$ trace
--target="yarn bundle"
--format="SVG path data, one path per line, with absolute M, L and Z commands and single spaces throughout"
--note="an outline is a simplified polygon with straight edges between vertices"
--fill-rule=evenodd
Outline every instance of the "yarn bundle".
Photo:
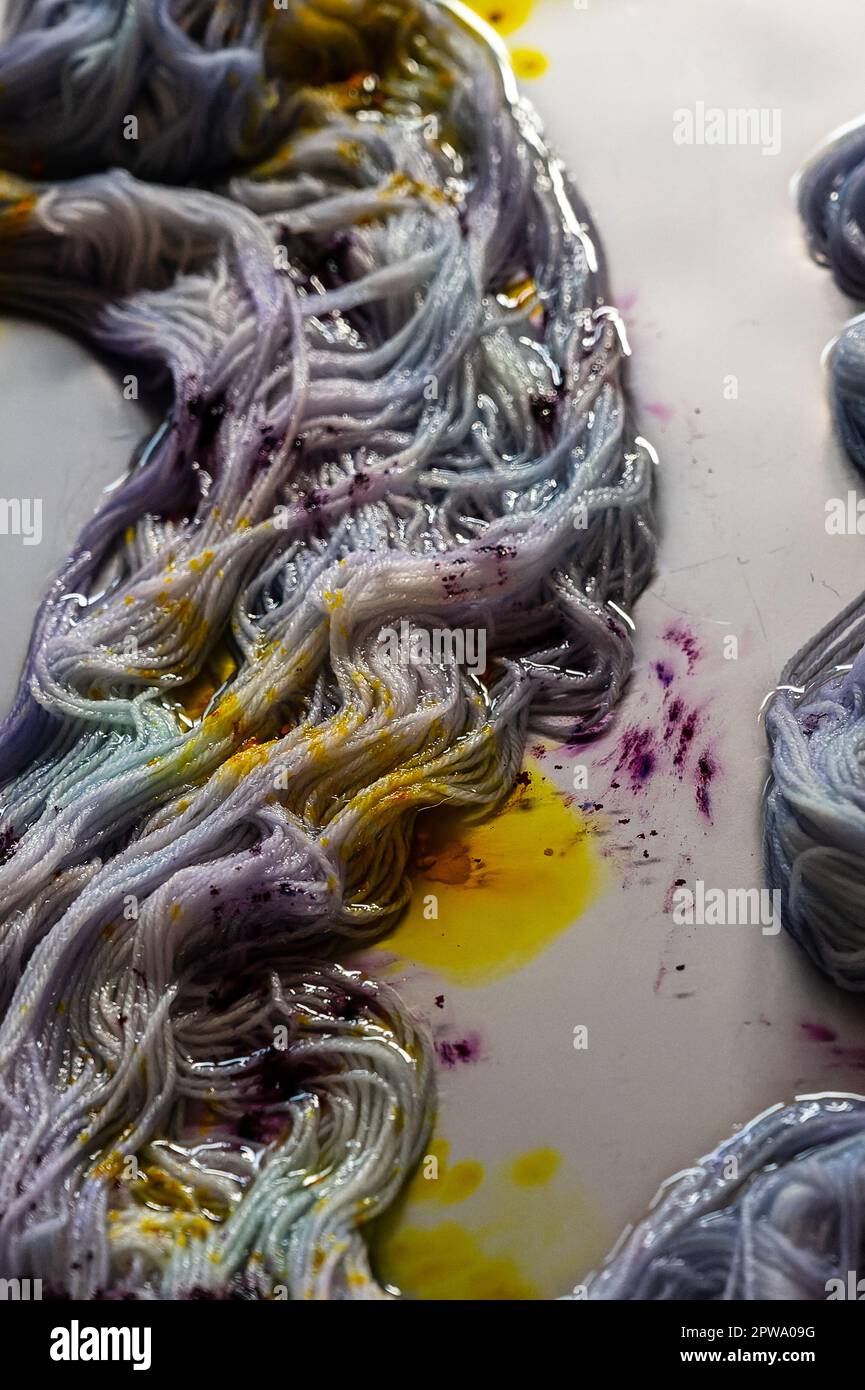
M 392 990 L 339 962 L 392 925 L 406 902 L 416 816 L 442 806 L 479 816 L 495 810 L 513 786 L 529 729 L 559 737 L 602 727 L 623 691 L 632 660 L 629 611 L 652 569 L 654 453 L 635 431 L 620 379 L 627 345 L 588 215 L 515 85 L 503 51 L 461 5 L 333 0 L 284 4 L 182 0 L 11 0 L 0 67 L 0 306 L 69 330 L 114 359 L 165 417 L 87 526 L 39 609 L 17 698 L 0 732 L 0 1272 L 42 1278 L 47 1294 L 91 1297 L 387 1297 L 371 1271 L 365 1235 L 424 1153 L 435 1098 L 430 1037 Z M 410 632 L 484 635 L 485 664 L 418 659 L 383 636 Z

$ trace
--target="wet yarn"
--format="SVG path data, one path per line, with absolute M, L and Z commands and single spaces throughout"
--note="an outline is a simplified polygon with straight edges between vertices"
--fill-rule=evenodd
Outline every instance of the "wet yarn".
M 4 784 L 0 793 L 0 1269 L 73 1297 L 382 1297 L 363 1238 L 425 1151 L 434 1100 L 431 1038 L 394 992 L 350 966 L 350 952 L 388 929 L 408 900 L 414 819 L 440 806 L 477 816 L 495 810 L 514 784 L 529 728 L 558 737 L 601 727 L 622 694 L 632 662 L 630 609 L 652 570 L 654 453 L 635 429 L 620 378 L 627 344 L 587 212 L 516 88 L 502 48 L 462 5 L 331 0 L 285 4 L 183 0 L 11 0 L 0 73 L 0 305 L 70 330 L 135 373 L 164 418 L 83 532 L 38 612 L 17 699 L 0 732 Z M 483 631 L 486 666 L 406 659 L 382 634 Z
M 771 777 L 765 804 L 765 859 L 770 886 L 780 890 L 784 925 L 823 971 L 842 987 L 858 991 L 865 988 L 865 884 L 862 867 L 865 850 L 865 789 L 861 771 L 865 754 L 865 594 L 854 600 L 787 662 L 765 721 L 771 749 Z M 841 289 L 860 298 L 865 292 L 865 134 L 858 124 L 840 133 L 807 165 L 798 182 L 798 203 L 814 257 L 829 267 Z M 833 412 L 840 438 L 855 466 L 865 470 L 865 362 L 862 320 L 854 319 L 834 342 L 829 357 Z
M 661 1189 L 647 1218 L 621 1238 L 608 1264 L 588 1284 L 589 1299 L 686 1300 L 825 1300 L 828 1280 L 862 1269 L 865 1255 L 865 1101 L 851 1096 L 802 1097 L 792 1105 L 767 1111 Z

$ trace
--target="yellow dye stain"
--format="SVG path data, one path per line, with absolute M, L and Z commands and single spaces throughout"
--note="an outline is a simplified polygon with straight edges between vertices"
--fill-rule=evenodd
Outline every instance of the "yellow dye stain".
M 236 732 L 235 726 L 239 726 L 242 708 L 239 700 L 234 692 L 228 691 L 217 706 L 206 716 L 202 726 L 205 730 L 208 738 L 218 738 L 225 737 Z
M 202 672 L 195 679 L 189 682 L 179 694 L 179 700 L 188 719 L 200 719 L 213 697 L 216 687 L 208 674 Z
M 510 281 L 496 296 L 498 300 L 506 309 L 517 309 L 521 308 L 532 300 L 536 298 L 537 288 L 534 280 L 530 277 L 523 277 Z
M 37 196 L 29 192 L 22 192 L 22 195 L 13 201 L 9 200 L 4 196 L 7 186 L 5 178 L 0 175 L 0 237 L 13 236 L 23 231 L 30 219 L 38 201 Z M 22 190 L 29 187 L 23 183 L 19 185 Z
M 167 589 L 157 595 L 155 602 L 177 625 L 181 635 L 188 644 L 198 646 L 202 645 L 209 629 L 209 621 L 202 617 L 194 600 L 187 596 L 172 600 Z M 171 579 L 167 578 L 166 584 L 171 583 Z
M 549 61 L 543 53 L 536 49 L 520 47 L 512 51 L 511 56 L 512 65 L 515 73 L 520 79 L 529 80 L 541 77 L 548 69 Z
M 449 1145 L 442 1139 L 433 1140 L 400 1201 L 372 1229 L 375 1275 L 413 1299 L 547 1298 L 571 1287 L 576 1271 L 598 1264 L 613 1237 L 599 1217 L 597 1206 L 583 1191 L 572 1173 L 563 1181 L 560 1153 L 551 1148 L 539 1148 L 513 1156 L 485 1180 L 480 1164 L 465 1159 L 448 1167 Z M 464 1223 L 435 1223 L 430 1205 L 464 1200 L 461 1187 L 468 1179 L 476 1196 Z M 430 1176 L 432 1157 L 438 1164 L 438 1178 Z
M 433 1138 L 428 1145 L 426 1157 L 432 1157 L 436 1159 L 440 1170 L 447 1165 L 450 1149 L 450 1142 L 441 1138 Z
M 181 1231 L 194 1236 L 205 1237 L 209 1232 L 212 1224 L 224 1221 L 230 1213 L 229 1205 L 221 1195 L 199 1187 L 192 1187 L 179 1181 L 157 1165 L 147 1165 L 129 1185 L 128 1191 L 137 1202 L 159 1215 L 180 1216 Z M 118 1165 L 113 1164 L 105 1175 L 116 1177 L 121 1169 L 115 1170 Z
M 160 1168 L 152 1164 L 144 1168 L 142 1175 L 130 1184 L 130 1190 L 137 1200 L 154 1210 L 174 1210 L 192 1212 L 196 1209 L 190 1189 Z
M 227 738 L 236 738 L 240 732 L 242 709 L 239 699 L 231 690 L 223 695 L 219 704 L 191 729 L 187 744 L 179 751 L 174 764 L 175 770 L 180 775 L 193 765 L 198 758 L 205 757 L 212 752 L 214 742 Z M 223 764 L 223 773 L 227 764 Z
M 438 1197 L 441 1202 L 450 1205 L 464 1201 L 479 1188 L 483 1179 L 483 1166 L 474 1160 L 462 1160 L 441 1176 L 437 1185 L 440 1189 Z
M 139 1228 L 142 1233 L 166 1240 L 175 1240 L 179 1246 L 186 1247 L 190 1238 L 204 1241 L 210 1233 L 212 1228 L 211 1223 L 204 1218 L 178 1211 L 170 1217 L 159 1220 L 147 1217 L 141 1221 Z
M 449 1146 L 445 1141 L 437 1140 L 432 1143 L 407 1189 L 406 1197 L 409 1202 L 422 1201 L 433 1201 L 446 1205 L 453 1205 L 464 1201 L 476 1192 L 481 1185 L 484 1175 L 483 1166 L 475 1160 L 463 1159 L 448 1167 Z M 429 1159 L 435 1159 L 435 1169 L 430 1170 Z
M 220 643 L 211 653 L 197 676 L 185 685 L 178 694 L 178 698 L 187 716 L 194 720 L 200 719 L 214 694 L 237 670 L 236 662 L 226 646 Z
M 533 8 L 533 0 L 466 0 L 470 8 L 500 34 L 507 35 L 515 31 L 527 21 Z
M 244 744 L 222 765 L 220 771 L 221 775 L 245 776 L 256 767 L 265 764 L 268 760 L 269 755 L 268 750 L 273 740 L 261 745 L 254 736 L 246 740 Z
M 354 165 L 359 165 L 362 161 L 364 154 L 364 146 L 358 142 L 352 141 L 343 141 L 337 146 L 337 151 L 341 158 Z
M 512 1258 L 491 1256 L 483 1250 L 475 1235 L 454 1222 L 447 1222 L 432 1228 L 402 1228 L 381 1252 L 377 1274 L 385 1283 L 432 1300 L 531 1300 L 538 1296 L 524 1277 Z
M 513 1181 L 522 1187 L 533 1187 L 543 1185 L 551 1179 L 559 1168 L 561 1157 L 555 1150 L 548 1148 L 540 1148 L 528 1152 L 515 1159 L 510 1166 L 509 1174 Z
M 117 1149 L 110 1152 L 91 1169 L 90 1177 L 106 1178 L 112 1181 L 118 1179 L 124 1169 L 125 1157 Z
M 567 807 L 557 789 L 532 764 L 523 784 L 518 785 L 499 815 L 475 824 L 453 811 L 433 812 L 419 820 L 415 847 L 412 896 L 402 920 L 380 948 L 432 969 L 451 980 L 468 985 L 488 983 L 521 967 L 548 947 L 597 897 L 603 882 L 603 862 L 580 813 Z M 435 898 L 436 918 L 430 917 L 430 898 Z

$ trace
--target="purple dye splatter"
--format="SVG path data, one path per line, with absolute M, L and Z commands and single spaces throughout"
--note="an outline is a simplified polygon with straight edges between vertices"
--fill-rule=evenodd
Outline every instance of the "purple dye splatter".
M 478 1034 L 472 1033 L 458 1039 L 452 1040 L 440 1039 L 435 1042 L 435 1049 L 439 1060 L 442 1066 L 451 1069 L 462 1064 L 468 1064 L 481 1060 L 483 1055 L 483 1050 L 481 1040 Z
M 674 673 L 667 663 L 663 661 L 657 661 L 654 665 L 655 672 L 662 686 L 666 688 L 671 684 L 674 678 Z
M 650 729 L 631 726 L 623 732 L 619 747 L 619 756 L 614 768 L 615 772 L 626 772 L 630 779 L 632 790 L 638 790 L 645 786 L 655 769 L 657 761 L 654 745 L 654 735 Z
M 692 672 L 696 664 L 701 658 L 703 653 L 694 635 L 684 625 L 673 623 L 663 632 L 663 639 L 677 647 L 686 657 L 688 664 L 688 671 Z
M 829 1042 L 835 1042 L 837 1039 L 837 1033 L 825 1025 L 808 1021 L 804 1021 L 799 1024 L 801 1029 L 811 1041 L 820 1043 Z
M 666 725 L 663 736 L 664 742 L 669 742 L 678 731 L 679 724 L 685 711 L 684 702 L 677 696 L 672 698 L 668 706 L 666 696 L 664 702 L 666 713 Z
M 687 772 L 694 772 L 696 801 L 702 815 L 711 821 L 712 809 L 710 788 L 719 771 L 718 763 L 708 748 L 704 746 L 698 759 L 693 758 L 695 738 L 706 722 L 704 708 L 688 706 L 676 693 L 673 686 L 666 686 L 658 721 L 654 726 L 633 724 L 624 729 L 615 747 L 600 762 L 601 767 L 611 763 L 615 774 L 624 774 L 632 792 L 643 791 L 656 773 L 674 773 L 679 781 L 684 781 Z
M 683 769 L 690 751 L 691 745 L 700 723 L 700 716 L 696 708 L 686 712 L 680 726 L 677 746 L 673 758 L 673 764 L 678 769 Z
M 831 1056 L 836 1060 L 829 1064 L 830 1068 L 854 1068 L 858 1070 L 865 1070 L 865 1045 L 839 1043 L 837 1031 L 825 1025 L 808 1021 L 802 1021 L 800 1027 L 810 1041 L 820 1044 L 831 1044 L 828 1049 Z
M 830 1064 L 834 1066 L 853 1067 L 860 1070 L 865 1069 L 865 1046 L 843 1045 L 837 1045 L 830 1048 L 831 1055 L 838 1059 L 836 1063 Z
M 698 759 L 697 769 L 696 801 L 701 812 L 710 822 L 712 818 L 711 809 L 710 784 L 717 772 L 717 765 L 712 756 L 705 750 Z

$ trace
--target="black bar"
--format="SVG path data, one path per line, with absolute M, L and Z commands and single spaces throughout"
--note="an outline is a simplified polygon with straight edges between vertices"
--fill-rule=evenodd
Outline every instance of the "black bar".
M 478 1338 L 483 1338 L 484 1358 L 522 1341 L 527 1354 L 534 1346 L 538 1371 L 560 1353 L 574 1370 L 600 1364 L 608 1371 L 697 1372 L 708 1366 L 756 1367 L 769 1377 L 791 1366 L 819 1372 L 821 1378 L 854 1364 L 862 1329 L 861 1315 L 835 1301 L 798 1303 L 596 1303 L 576 1301 L 529 1304 L 412 1302 L 394 1299 L 388 1306 L 350 1304 L 288 1308 L 279 1301 L 96 1302 L 92 1303 L 17 1301 L 0 1301 L 0 1334 L 7 1349 L 27 1347 L 27 1367 L 58 1380 L 83 1372 L 132 1373 L 136 1360 L 141 1367 L 135 1378 L 188 1372 L 199 1380 L 210 1371 L 222 1378 L 237 1368 L 249 1380 L 288 1369 L 291 1346 L 304 1348 L 313 1365 L 323 1355 L 323 1373 L 336 1378 L 344 1353 L 346 1374 L 353 1375 L 347 1344 L 332 1357 L 315 1339 L 334 1330 L 362 1340 L 353 1344 L 380 1358 L 396 1351 L 407 1331 L 421 1334 L 408 1347 L 438 1346 L 445 1322 L 479 1351 Z M 404 1348 L 392 1365 L 408 1383 L 415 1377 Z

